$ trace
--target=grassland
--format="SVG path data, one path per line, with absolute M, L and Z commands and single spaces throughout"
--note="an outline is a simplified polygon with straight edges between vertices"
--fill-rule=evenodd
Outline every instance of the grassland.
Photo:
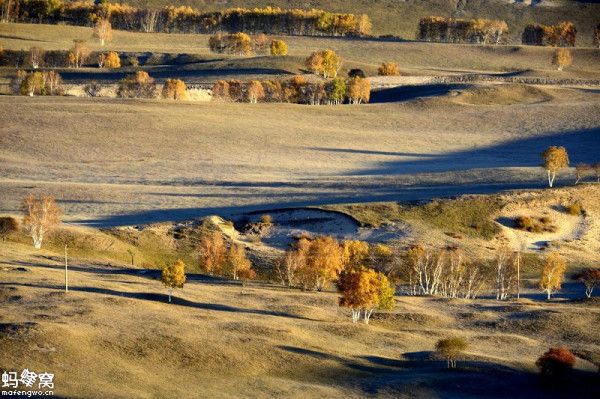
M 337 305 L 336 293 L 307 293 L 254 284 L 242 294 L 239 285 L 191 274 L 184 289 L 178 290 L 172 304 L 166 303 L 166 294 L 152 271 L 127 268 L 126 262 L 109 267 L 103 262 L 71 260 L 69 294 L 62 293 L 63 275 L 60 254 L 47 250 L 33 252 L 26 244 L 4 243 L 0 262 L 0 294 L 3 310 L 0 321 L 0 365 L 5 369 L 44 370 L 55 373 L 55 397 L 271 397 L 285 395 L 289 397 L 482 397 L 547 398 L 570 394 L 584 399 L 598 395 L 597 366 L 600 336 L 594 326 L 600 319 L 597 301 L 557 301 L 546 303 L 534 296 L 500 305 L 490 300 L 463 301 L 399 296 L 394 312 L 375 315 L 370 326 L 353 325 Z M 549 346 L 566 345 L 579 355 L 573 377 L 577 382 L 564 391 L 556 387 L 546 388 L 539 381 L 534 362 Z M 471 345 L 456 371 L 446 371 L 445 362 L 435 357 L 432 350 L 437 339 L 454 335 L 465 336 Z
M 189 5 L 204 10 L 220 10 L 233 7 L 255 7 L 276 6 L 284 8 L 319 8 L 339 12 L 366 13 L 372 18 L 375 35 L 388 34 L 398 35 L 406 39 L 414 39 L 419 19 L 425 16 L 434 15 L 462 18 L 484 18 L 503 19 L 509 24 L 511 41 L 520 43 L 520 36 L 525 25 L 532 21 L 547 24 L 555 24 L 566 19 L 576 22 L 579 33 L 578 43 L 587 45 L 591 44 L 592 30 L 598 22 L 594 17 L 600 13 L 600 6 L 594 2 L 563 0 L 546 0 L 535 2 L 536 6 L 530 6 L 524 2 L 511 2 L 503 0 L 481 0 L 464 2 L 437 0 L 408 0 L 404 1 L 386 0 L 361 0 L 349 2 L 342 0 L 230 0 L 225 1 L 215 0 L 178 0 L 176 4 Z M 175 3 L 171 0 L 132 0 L 127 3 L 143 6 L 161 6 Z
M 249 57 L 245 58 L 216 56 L 208 50 L 208 35 L 150 34 L 116 31 L 112 42 L 102 48 L 96 41 L 91 40 L 92 28 L 29 24 L 0 24 L 0 43 L 4 49 L 26 50 L 33 46 L 39 46 L 49 50 L 65 50 L 71 48 L 73 39 L 87 39 L 93 51 L 115 50 L 122 52 L 135 53 L 143 61 L 155 54 L 172 54 L 172 64 L 155 71 L 166 77 L 180 77 L 192 82 L 212 80 L 222 77 L 241 77 L 245 74 L 281 74 L 298 73 L 304 70 L 303 61 L 312 51 L 328 48 L 333 49 L 341 55 L 344 61 L 342 74 L 352 68 L 363 68 L 367 74 L 375 75 L 378 67 L 383 61 L 396 61 L 405 75 L 438 75 L 478 71 L 489 72 L 509 72 L 534 76 L 562 78 L 577 77 L 599 79 L 600 49 L 578 48 L 573 50 L 573 66 L 560 73 L 551 64 L 553 49 L 533 46 L 489 46 L 355 39 L 308 37 L 288 37 L 284 38 L 289 45 L 290 57 L 285 58 L 269 57 Z M 79 73 L 96 74 L 95 78 L 101 78 L 100 71 L 96 68 L 83 70 Z M 12 71 L 4 69 L 3 73 L 6 77 Z M 75 71 L 64 71 L 73 76 Z

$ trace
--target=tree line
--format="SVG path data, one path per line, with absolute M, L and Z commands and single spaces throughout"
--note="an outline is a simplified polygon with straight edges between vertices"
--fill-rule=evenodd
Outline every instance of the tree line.
M 42 23 L 53 23 L 66 22 L 74 25 L 87 26 L 103 18 L 109 20 L 114 28 L 129 31 L 179 33 L 213 33 L 218 31 L 300 35 L 327 35 L 331 36 L 364 35 L 370 34 L 372 25 L 368 16 L 348 13 L 335 13 L 319 9 L 283 9 L 276 7 L 254 8 L 233 8 L 220 11 L 206 12 L 186 6 L 169 5 L 160 9 L 135 7 L 124 3 L 112 3 L 105 1 L 87 2 L 79 1 L 71 2 L 60 0 L 0 0 L 2 21 Z
M 462 19 L 447 18 L 436 16 L 430 16 L 421 19 L 418 26 L 417 37 L 418 40 L 440 42 L 463 43 L 492 44 L 500 44 L 505 42 L 508 31 L 508 26 L 506 22 L 501 20 L 477 19 L 472 19 L 468 20 Z
M 526 26 L 522 35 L 522 43 L 528 45 L 563 47 L 574 47 L 576 42 L 577 30 L 574 24 L 568 21 L 564 21 L 556 25 L 545 25 L 533 23 Z
M 335 105 L 344 103 L 357 104 L 369 102 L 370 96 L 370 83 L 368 79 L 357 77 L 347 79 L 337 78 L 326 81 L 310 81 L 300 74 L 289 79 L 267 80 L 262 81 L 256 80 L 245 82 L 238 80 L 220 80 L 215 83 L 212 88 L 213 99 L 219 101 L 256 103 L 261 102 L 279 102 L 314 105 Z

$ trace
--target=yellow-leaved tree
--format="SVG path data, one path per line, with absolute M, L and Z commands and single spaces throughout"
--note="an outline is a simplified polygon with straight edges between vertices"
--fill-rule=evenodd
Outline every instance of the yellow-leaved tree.
M 226 251 L 225 244 L 222 233 L 218 231 L 213 231 L 208 233 L 203 234 L 197 249 L 199 254 L 199 262 L 201 270 L 202 270 L 210 275 L 221 275 L 226 259 Z
M 178 79 L 167 79 L 163 85 L 162 94 L 162 98 L 168 99 L 179 100 L 185 100 L 188 98 L 186 90 L 186 84 L 182 80 Z
M 168 264 L 163 267 L 161 277 L 161 281 L 168 290 L 168 298 L 169 304 L 171 301 L 172 293 L 175 288 L 183 288 L 186 280 L 185 271 L 185 265 L 182 260 L 178 260 L 172 264 Z
M 232 243 L 227 251 L 225 261 L 225 274 L 237 281 L 240 277 L 240 271 L 250 269 L 251 267 L 251 263 L 246 254 L 246 250 L 243 246 L 238 244 Z
M 557 70 L 560 71 L 569 66 L 572 65 L 573 59 L 570 50 L 563 48 L 557 48 L 553 54 L 552 63 L 553 65 L 557 66 Z
M 344 240 L 342 243 L 343 256 L 343 260 L 344 268 L 348 269 L 351 268 L 358 268 L 366 265 L 369 259 L 369 245 L 367 242 L 358 240 Z
M 332 281 L 336 280 L 339 274 L 343 269 L 342 250 L 337 240 L 330 236 L 322 236 L 311 241 L 308 253 L 306 266 L 308 273 L 314 280 L 316 289 L 320 291 L 328 286 Z
M 547 171 L 549 187 L 553 187 L 553 185 L 557 172 L 569 166 L 569 159 L 567 151 L 565 147 L 559 146 L 551 146 L 544 151 L 541 155 L 544 163 L 543 164 L 544 169 Z
M 547 293 L 547 299 L 550 300 L 553 293 L 561 288 L 561 286 L 567 266 L 566 262 L 562 256 L 557 252 L 552 252 L 547 257 L 545 261 L 539 285 L 540 288 Z
M 376 272 L 372 269 L 362 267 L 347 269 L 342 272 L 338 281 L 338 288 L 342 296 L 339 298 L 339 305 L 350 308 L 352 313 L 352 322 L 356 323 L 362 315 L 365 324 L 368 324 L 374 309 L 387 310 L 391 310 L 394 305 L 394 289 L 390 284 L 388 279 L 382 274 Z
M 271 55 L 276 56 L 286 56 L 288 53 L 288 47 L 285 41 L 277 39 L 273 39 L 271 42 L 270 47 L 270 51 Z

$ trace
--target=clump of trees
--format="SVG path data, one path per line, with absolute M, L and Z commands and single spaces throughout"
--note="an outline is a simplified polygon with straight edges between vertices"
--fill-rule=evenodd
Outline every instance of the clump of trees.
M 81 40 L 74 40 L 73 46 L 67 54 L 68 60 L 70 66 L 76 68 L 81 68 L 90 56 L 91 52 L 85 41 Z
M 558 71 L 562 71 L 565 68 L 571 66 L 573 61 L 572 56 L 570 50 L 563 48 L 557 48 L 553 54 L 552 60 L 552 64 L 556 66 Z
M 164 84 L 162 90 L 161 94 L 162 98 L 176 100 L 185 100 L 188 98 L 186 90 L 186 84 L 182 80 L 178 79 L 167 79 Z
M 4 241 L 12 235 L 18 231 L 19 225 L 17 219 L 10 217 L 0 217 L 0 238 Z
M 163 267 L 161 277 L 161 281 L 168 290 L 168 300 L 170 304 L 172 295 L 174 289 L 179 288 L 183 288 L 186 281 L 185 269 L 185 265 L 182 260 L 178 260 L 172 264 L 168 264 Z
M 398 76 L 400 75 L 400 71 L 398 66 L 397 63 L 393 62 L 385 62 L 381 64 L 381 65 L 378 69 L 378 75 L 381 76 Z
M 253 40 L 248 34 L 239 32 L 232 34 L 223 34 L 219 32 L 209 38 L 209 46 L 210 50 L 216 53 L 222 53 L 240 55 L 249 55 L 254 51 Z
M 98 64 L 99 68 L 105 68 L 116 69 L 121 67 L 121 61 L 118 53 L 111 50 L 110 52 L 98 54 Z
M 343 271 L 340 276 L 338 282 L 338 289 L 341 294 L 339 301 L 339 305 L 345 307 L 350 308 L 352 313 L 352 322 L 356 323 L 362 315 L 365 324 L 369 324 L 370 317 L 375 309 L 384 310 L 389 310 L 393 309 L 395 291 L 386 276 L 371 269 L 363 267 L 357 268 L 349 268 Z
M 232 243 L 228 246 L 223 235 L 220 231 L 215 230 L 204 232 L 197 247 L 198 257 L 200 269 L 204 272 L 212 276 L 225 276 L 237 280 L 241 280 L 243 285 L 246 281 L 256 278 L 256 272 L 252 268 L 252 262 L 248 259 L 245 247 L 238 244 Z
M 317 9 L 304 10 L 300 9 L 283 9 L 274 7 L 256 8 L 232 8 L 221 11 L 205 12 L 186 6 L 166 6 L 161 9 L 150 7 L 144 8 L 134 7 L 125 3 L 111 3 L 107 1 L 90 2 L 57 0 L 13 1 L 5 0 L 2 9 L 3 21 L 53 23 L 65 22 L 75 25 L 87 26 L 98 21 L 106 20 L 116 29 L 142 32 L 193 33 L 213 33 L 218 31 L 297 35 L 328 35 L 335 36 L 358 35 L 370 35 L 372 26 L 369 16 L 344 13 L 334 13 Z
M 325 50 L 313 52 L 305 61 L 305 65 L 309 71 L 317 75 L 321 75 L 326 79 L 330 77 L 336 78 L 342 64 L 342 58 L 332 50 L 327 49 Z
M 117 96 L 123 98 L 156 98 L 157 90 L 154 80 L 146 71 L 138 71 L 137 72 L 122 79 L 119 84 L 117 91 Z
M 23 219 L 23 226 L 28 235 L 32 238 L 34 248 L 40 249 L 44 239 L 61 221 L 62 211 L 55 201 L 54 197 L 47 195 L 42 195 L 38 198 L 34 194 L 30 194 L 24 198 L 22 205 Z
M 464 352 L 468 349 L 468 343 L 466 339 L 462 337 L 451 337 L 453 338 L 442 339 L 437 342 L 435 348 L 439 355 L 447 360 L 447 368 L 456 368 L 456 361 L 460 359 L 464 356 Z
M 574 277 L 574 279 L 580 282 L 584 285 L 585 289 L 585 294 L 587 298 L 591 298 L 593 291 L 596 286 L 600 284 L 600 269 L 595 269 L 589 268 L 577 273 Z
M 522 43 L 528 45 L 564 47 L 571 47 L 575 46 L 577 30 L 574 24 L 568 21 L 564 21 L 556 25 L 529 24 L 526 26 L 522 35 Z
M 314 81 L 310 82 L 304 77 L 299 75 L 287 80 L 273 80 L 242 82 L 238 80 L 220 80 L 213 85 L 212 92 L 213 99 L 221 101 L 244 102 L 254 103 L 259 102 L 281 102 L 316 105 L 327 104 L 340 104 L 346 101 L 353 104 L 365 103 L 370 101 L 370 81 L 365 78 L 353 78 L 346 80 L 337 78 L 327 81 Z
M 416 38 L 420 40 L 438 42 L 468 43 L 489 44 L 499 44 L 503 42 L 508 32 L 508 26 L 505 21 L 484 19 L 473 19 L 469 20 L 449 18 L 449 19 L 437 16 L 431 16 L 420 19 Z
M 576 357 L 567 347 L 555 347 L 550 349 L 539 358 L 536 362 L 536 364 L 540 370 L 541 374 L 546 377 L 563 377 L 571 372 L 576 362 Z
M 288 47 L 286 42 L 282 40 L 278 39 L 273 39 L 270 44 L 270 54 L 274 56 L 286 56 L 288 53 Z
M 552 295 L 555 291 L 560 290 L 561 286 L 567 266 L 566 262 L 562 256 L 557 252 L 551 252 L 546 258 L 543 268 L 541 278 L 539 284 L 539 288 L 547 293 L 547 299 L 550 300 Z
M 11 86 L 16 94 L 32 96 L 39 95 L 62 95 L 62 79 L 59 73 L 50 69 L 49 71 L 36 71 L 32 72 L 18 71 L 11 81 Z
M 567 151 L 565 147 L 559 146 L 551 146 L 544 151 L 541 155 L 543 162 L 543 168 L 547 171 L 549 187 L 553 187 L 553 185 L 557 172 L 569 166 L 569 159 Z

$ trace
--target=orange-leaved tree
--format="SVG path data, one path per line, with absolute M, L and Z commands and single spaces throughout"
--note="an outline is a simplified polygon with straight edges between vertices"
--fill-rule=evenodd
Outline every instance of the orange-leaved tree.
M 593 291 L 596 286 L 600 284 L 600 269 L 596 269 L 588 268 L 575 275 L 574 278 L 582 283 L 585 287 L 585 294 L 587 298 L 591 298 Z
M 168 290 L 168 301 L 171 302 L 171 298 L 174 288 L 183 288 L 184 284 L 186 280 L 185 269 L 185 265 L 182 260 L 178 260 L 172 264 L 168 264 L 163 267 L 161 277 L 161 281 Z
M 22 209 L 24 216 L 23 225 L 28 234 L 32 237 L 34 247 L 40 250 L 44 238 L 48 233 L 60 223 L 62 213 L 53 196 L 43 195 L 38 198 L 33 194 L 29 194 L 23 201 Z
M 162 98 L 168 99 L 179 100 L 185 100 L 188 98 L 186 90 L 186 83 L 179 79 L 167 79 L 163 85 L 162 94 Z
M 105 42 L 112 40 L 112 26 L 109 20 L 105 18 L 102 18 L 97 21 L 94 26 L 93 37 L 99 39 L 102 46 L 104 46 Z
M 542 375 L 552 377 L 562 377 L 570 372 L 575 364 L 576 358 L 572 352 L 567 347 L 554 347 L 556 348 L 551 348 L 536 361 L 536 365 L 540 368 Z
M 543 164 L 544 169 L 547 171 L 549 187 L 553 187 L 553 185 L 557 172 L 569 166 L 569 159 L 567 151 L 565 147 L 559 146 L 551 146 L 544 151 L 541 155 L 544 163 Z
M 225 271 L 224 269 L 225 274 L 234 279 L 234 280 L 238 280 L 240 277 L 240 271 L 245 270 L 251 269 L 251 263 L 246 254 L 246 250 L 243 245 L 232 243 L 227 251 L 224 265 Z
M 547 293 L 547 300 L 551 299 L 551 294 L 560 289 L 567 266 L 566 262 L 562 256 L 557 252 L 551 252 L 546 258 L 543 268 L 541 278 L 539 284 L 540 289 L 541 289 Z
M 199 263 L 201 270 L 210 275 L 221 275 L 226 259 L 226 251 L 224 238 L 222 233 L 218 231 L 212 231 L 202 235 L 197 249 L 199 254 Z
M 373 311 L 377 308 L 381 310 L 391 310 L 394 305 L 394 290 L 385 276 L 369 268 L 360 267 L 347 269 L 342 272 L 338 281 L 338 289 L 341 294 L 339 301 L 340 306 L 351 308 L 352 316 L 352 322 L 355 323 L 361 318 L 361 312 L 365 324 L 368 324 Z

